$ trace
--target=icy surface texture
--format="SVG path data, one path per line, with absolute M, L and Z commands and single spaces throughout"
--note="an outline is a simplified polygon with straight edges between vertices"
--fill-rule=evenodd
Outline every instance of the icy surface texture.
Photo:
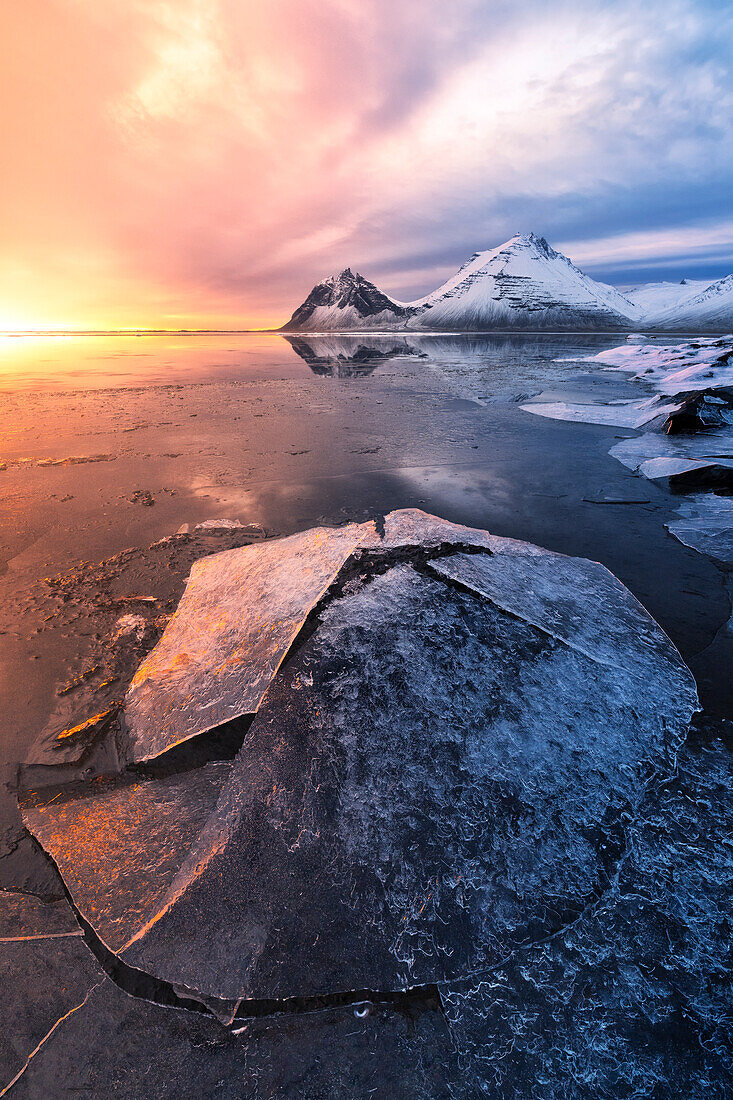
M 678 510 L 680 519 L 667 524 L 668 529 L 680 542 L 725 564 L 733 566 L 733 497 L 711 495 L 693 496 L 685 501 Z
M 653 788 L 629 836 L 628 851 L 612 887 L 597 905 L 559 935 L 517 953 L 507 964 L 473 981 L 441 990 L 445 1010 L 461 1054 L 466 1086 L 473 1080 L 476 1094 L 502 1100 L 525 1100 L 529 1096 L 550 1100 L 628 1100 L 639 1097 L 683 1097 L 688 1100 L 728 1097 L 733 1074 L 730 1033 L 733 1016 L 733 988 L 730 983 L 730 899 L 733 894 L 733 850 L 729 843 L 733 765 L 730 752 L 719 740 L 709 748 L 684 748 L 674 780 Z
M 454 547 L 473 547 L 495 553 L 507 553 L 540 556 L 548 552 L 531 544 L 494 535 L 484 530 L 469 528 L 426 513 L 419 509 L 402 509 L 388 514 L 385 518 L 381 547 L 384 551 L 413 547 L 425 550 L 450 549 Z
M 249 546 L 199 560 L 194 566 L 183 599 L 161 639 L 137 671 L 125 700 L 125 722 L 128 739 L 127 756 L 132 762 L 150 759 L 185 740 L 246 714 L 254 713 L 269 682 L 310 610 L 358 545 L 369 541 L 370 525 L 350 525 L 340 529 L 315 529 L 278 542 Z
M 121 1095 L 131 1100 L 179 1100 L 190 1097 L 205 1100 L 397 1100 L 453 1100 L 463 1077 L 444 1017 L 438 1010 L 407 1016 L 387 1007 L 372 1008 L 365 1019 L 356 1019 L 352 1008 L 330 1008 L 318 1012 L 238 1022 L 228 1031 L 211 1018 L 164 1007 L 126 996 L 109 980 L 91 994 L 85 1005 L 65 1019 L 31 1062 L 13 1091 L 13 1100 L 40 1100 L 47 1097 L 87 1095 L 103 1098 Z
M 130 778 L 110 783 L 95 782 L 80 792 L 75 786 L 65 793 L 28 798 L 22 810 L 28 828 L 52 855 L 75 902 L 105 944 L 113 951 L 120 951 L 147 920 L 155 916 L 162 899 L 218 800 L 219 792 L 229 773 L 229 763 L 213 763 L 203 768 L 165 778 L 139 780 Z
M 627 846 L 627 831 L 652 775 L 669 773 L 697 703 L 693 679 L 664 633 L 620 583 L 602 567 L 406 510 L 386 517 L 381 541 L 370 526 L 309 540 L 319 561 L 322 547 L 352 545 L 345 563 L 275 674 L 267 668 L 268 688 L 235 760 L 158 778 L 144 774 L 25 798 L 24 821 L 58 864 L 75 904 L 98 935 L 127 965 L 200 999 L 267 1001 L 327 996 L 351 990 L 396 991 L 461 979 L 495 965 L 524 945 L 556 933 L 607 890 Z M 251 591 L 226 588 L 227 614 L 236 620 L 236 598 L 251 609 Z M 283 601 L 271 597 L 260 604 L 263 636 L 280 608 Z M 293 540 L 267 546 L 274 575 L 279 545 L 287 561 Z M 178 616 L 182 630 L 193 606 L 182 603 Z M 229 561 L 226 553 L 207 562 L 212 572 Z
M 432 570 L 486 597 L 501 610 L 526 621 L 553 640 L 559 641 L 593 661 L 646 680 L 651 691 L 664 695 L 670 664 L 684 668 L 676 649 L 625 586 L 600 563 L 545 552 L 534 559 L 523 555 L 474 555 L 456 554 L 431 563 Z M 591 607 L 595 609 L 595 615 L 588 614 Z M 599 618 L 604 629 L 598 630 Z

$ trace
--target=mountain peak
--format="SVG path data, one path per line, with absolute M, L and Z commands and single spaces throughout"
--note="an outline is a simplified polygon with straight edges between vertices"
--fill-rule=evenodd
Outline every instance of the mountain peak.
M 408 316 L 408 311 L 400 304 L 381 292 L 375 285 L 360 274 L 347 267 L 337 274 L 333 274 L 315 286 L 302 304 L 293 314 L 290 320 L 283 328 L 287 330 L 312 329 L 320 327 L 333 328 L 333 317 L 338 317 L 339 323 L 347 328 L 358 327 L 362 322 L 374 323 L 374 318 L 383 319 L 386 324 L 391 325 Z
M 505 244 L 502 248 L 506 248 L 510 246 L 531 249 L 546 256 L 554 255 L 556 254 L 550 246 L 545 238 L 537 235 L 533 232 L 527 233 L 518 233 Z

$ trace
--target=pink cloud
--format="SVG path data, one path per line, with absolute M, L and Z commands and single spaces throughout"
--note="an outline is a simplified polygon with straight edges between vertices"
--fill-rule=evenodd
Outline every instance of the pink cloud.
M 714 129 L 730 117 L 729 75 L 723 59 L 704 54 L 716 34 L 703 5 L 681 0 L 665 7 L 665 33 L 659 36 L 658 0 L 641 12 L 632 4 L 515 4 L 461 0 L 449 10 L 435 0 L 292 0 L 130 0 L 121 6 L 90 0 L 27 0 L 21 5 L 4 5 L 0 17 L 2 41 L 13 44 L 0 73 L 0 110 L 6 154 L 0 194 L 2 316 L 31 314 L 79 323 L 274 323 L 282 320 L 315 279 L 346 263 L 365 268 L 396 292 L 425 289 L 469 250 L 496 242 L 517 228 L 557 228 L 558 239 L 603 238 L 605 225 L 580 225 L 575 210 L 608 211 L 608 193 L 636 187 L 643 202 L 673 163 L 678 176 L 700 185 L 700 161 L 710 147 L 717 179 L 730 173 L 730 158 Z M 659 73 L 688 50 L 686 80 Z

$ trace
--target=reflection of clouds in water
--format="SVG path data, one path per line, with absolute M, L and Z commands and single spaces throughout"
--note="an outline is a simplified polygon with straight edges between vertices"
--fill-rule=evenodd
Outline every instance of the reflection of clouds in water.
M 438 514 L 448 514 L 455 510 L 475 512 L 489 505 L 502 507 L 511 503 L 517 491 L 508 480 L 487 468 L 462 464 L 447 466 L 404 467 L 393 471 L 393 475 L 410 491 L 429 504 L 431 511 L 436 510 Z
M 218 485 L 205 478 L 191 484 L 191 493 L 205 506 L 206 518 L 235 519 L 244 523 L 261 523 L 270 534 L 288 532 L 315 523 L 334 525 L 386 512 L 395 507 L 429 504 L 430 509 L 447 516 L 477 516 L 495 509 L 501 512 L 513 508 L 513 491 L 510 481 L 483 467 L 460 465 L 404 465 L 308 477 L 306 470 L 301 478 L 272 478 L 244 487 Z
M 193 480 L 189 490 L 202 508 L 196 510 L 196 521 L 200 519 L 199 511 L 205 511 L 206 518 L 238 520 L 243 524 L 261 524 L 269 535 L 288 533 L 314 524 L 337 525 L 350 521 L 356 513 L 352 475 L 316 476 L 308 480 L 303 480 L 277 476 L 244 486 L 217 484 L 208 479 Z
M 220 484 L 208 478 L 194 478 L 187 487 L 196 502 L 206 502 L 206 508 L 212 512 L 209 518 L 225 518 L 238 519 L 243 523 L 254 521 L 259 517 L 249 514 L 256 509 L 257 493 L 249 488 Z

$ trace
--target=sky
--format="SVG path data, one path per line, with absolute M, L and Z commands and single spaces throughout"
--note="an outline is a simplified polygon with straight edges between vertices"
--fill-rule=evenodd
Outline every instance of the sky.
M 4 157 L 0 177 L 0 327 L 266 327 L 282 323 L 320 278 L 349 265 L 404 301 L 434 289 L 474 251 L 494 246 L 518 232 L 536 231 L 593 276 L 622 286 L 662 279 L 717 278 L 733 271 L 733 5 L 725 0 L 408 0 L 5 0 L 0 6 L 0 122 Z

